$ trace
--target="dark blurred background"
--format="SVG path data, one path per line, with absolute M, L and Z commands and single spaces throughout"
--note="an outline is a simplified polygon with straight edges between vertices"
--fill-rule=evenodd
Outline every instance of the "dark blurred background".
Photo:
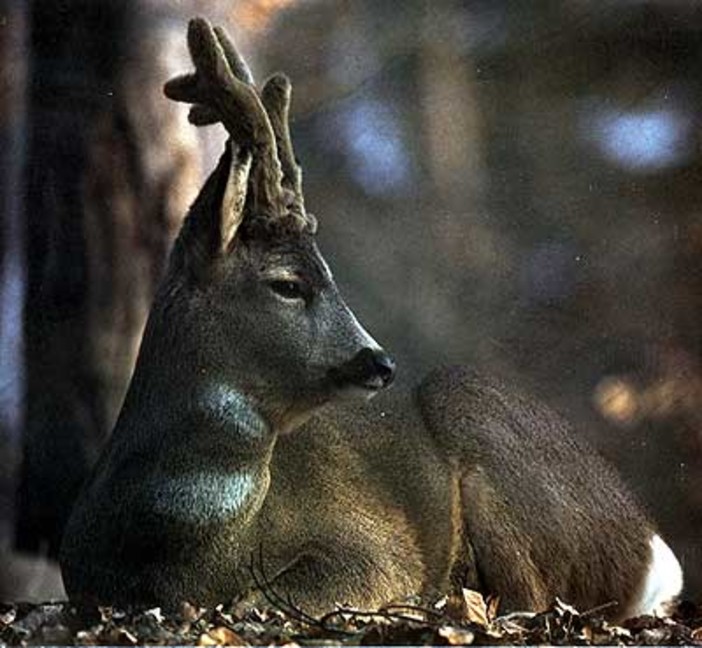
M 54 557 L 71 501 L 110 431 L 130 374 L 148 306 L 180 219 L 219 153 L 224 135 L 216 128 L 197 133 L 187 124 L 185 107 L 173 105 L 160 94 L 164 80 L 190 67 L 185 48 L 186 19 L 197 12 L 227 25 L 260 79 L 279 68 L 291 75 L 295 90 L 293 133 L 305 173 L 307 204 L 320 220 L 320 242 L 352 307 L 380 341 L 395 353 L 406 382 L 439 363 L 462 362 L 493 371 L 529 389 L 561 411 L 618 468 L 658 523 L 686 569 L 688 597 L 702 598 L 702 181 L 702 5 L 696 0 L 382 0 L 32 0 L 0 1 L 0 598 L 41 599 L 62 594 Z

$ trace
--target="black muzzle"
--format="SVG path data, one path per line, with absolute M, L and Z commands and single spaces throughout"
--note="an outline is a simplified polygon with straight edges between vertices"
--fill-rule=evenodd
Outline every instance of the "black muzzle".
M 334 383 L 339 387 L 346 387 L 353 386 L 372 391 L 378 391 L 390 385 L 395 377 L 396 367 L 394 360 L 383 350 L 366 347 L 357 353 L 352 359 L 340 366 L 330 370 L 329 374 Z

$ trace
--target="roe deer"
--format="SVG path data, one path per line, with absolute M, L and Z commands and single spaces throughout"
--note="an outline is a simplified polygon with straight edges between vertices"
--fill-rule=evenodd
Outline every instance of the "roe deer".
M 245 63 L 222 30 L 198 18 L 189 23 L 188 41 L 196 72 L 168 82 L 166 95 L 192 104 L 190 120 L 199 125 L 222 121 L 230 136 L 225 152 L 192 207 L 175 244 L 167 274 L 153 305 L 132 382 L 112 437 L 74 509 L 62 546 L 62 567 L 68 593 L 77 600 L 173 606 L 186 599 L 207 605 L 237 598 L 257 604 L 262 595 L 253 572 L 264 575 L 266 586 L 285 594 L 306 612 L 319 613 L 340 602 L 368 609 L 413 594 L 431 597 L 462 586 L 500 594 L 505 609 L 543 609 L 557 595 L 584 609 L 617 600 L 616 618 L 657 610 L 680 592 L 683 577 L 677 560 L 613 472 L 553 412 L 492 380 L 461 367 L 437 370 L 412 391 L 382 390 L 394 379 L 394 362 L 362 327 L 345 304 L 314 241 L 315 219 L 306 212 L 288 126 L 290 84 L 282 74 L 272 77 L 258 94 Z

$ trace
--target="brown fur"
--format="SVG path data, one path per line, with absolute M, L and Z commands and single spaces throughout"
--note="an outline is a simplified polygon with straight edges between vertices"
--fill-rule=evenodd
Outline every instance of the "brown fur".
M 461 369 L 436 371 L 414 394 L 388 393 L 363 406 L 328 407 L 296 432 L 277 438 L 269 461 L 270 487 L 260 509 L 242 530 L 240 520 L 215 526 L 181 526 L 139 507 L 140 483 L 164 448 L 127 462 L 122 475 L 102 465 L 76 512 L 62 561 L 69 593 L 79 597 L 89 595 L 102 601 L 175 605 L 183 598 L 209 604 L 245 595 L 253 587 L 252 563 L 272 586 L 310 612 L 323 612 L 339 602 L 369 608 L 412 594 L 437 595 L 457 586 L 476 586 L 474 581 L 450 579 L 457 570 L 477 574 L 483 591 L 500 595 L 505 609 L 543 609 L 557 595 L 585 610 L 615 600 L 622 603 L 615 615 L 620 617 L 637 590 L 646 566 L 651 527 L 609 468 L 576 438 L 551 411 L 496 388 L 493 382 Z M 260 593 L 248 594 L 251 603 L 265 602 Z M 470 545 L 475 564 L 467 564 L 466 542 Z M 192 448 L 186 448 L 189 461 L 198 461 Z

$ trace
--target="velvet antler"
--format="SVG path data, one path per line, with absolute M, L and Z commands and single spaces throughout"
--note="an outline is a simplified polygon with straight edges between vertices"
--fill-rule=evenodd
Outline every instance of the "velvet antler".
M 283 186 L 294 194 L 294 208 L 301 216 L 305 214 L 302 190 L 302 172 L 296 160 L 292 143 L 289 127 L 289 112 L 292 88 L 289 80 L 284 74 L 276 74 L 269 79 L 264 86 L 261 94 L 261 98 L 269 117 L 276 139 L 277 148 L 283 176 Z
M 256 216 L 272 219 L 290 216 L 301 224 L 314 230 L 314 218 L 305 214 L 301 185 L 301 172 L 294 155 L 289 129 L 289 112 L 291 89 L 290 81 L 282 74 L 274 75 L 265 85 L 260 97 L 257 93 L 252 75 L 247 65 L 223 29 L 219 27 L 214 28 L 203 18 L 190 20 L 188 32 L 188 44 L 196 72 L 174 78 L 165 85 L 165 95 L 174 100 L 193 104 L 188 117 L 196 126 L 222 122 L 234 142 L 240 147 L 251 152 L 253 158 L 249 184 L 249 193 Z

